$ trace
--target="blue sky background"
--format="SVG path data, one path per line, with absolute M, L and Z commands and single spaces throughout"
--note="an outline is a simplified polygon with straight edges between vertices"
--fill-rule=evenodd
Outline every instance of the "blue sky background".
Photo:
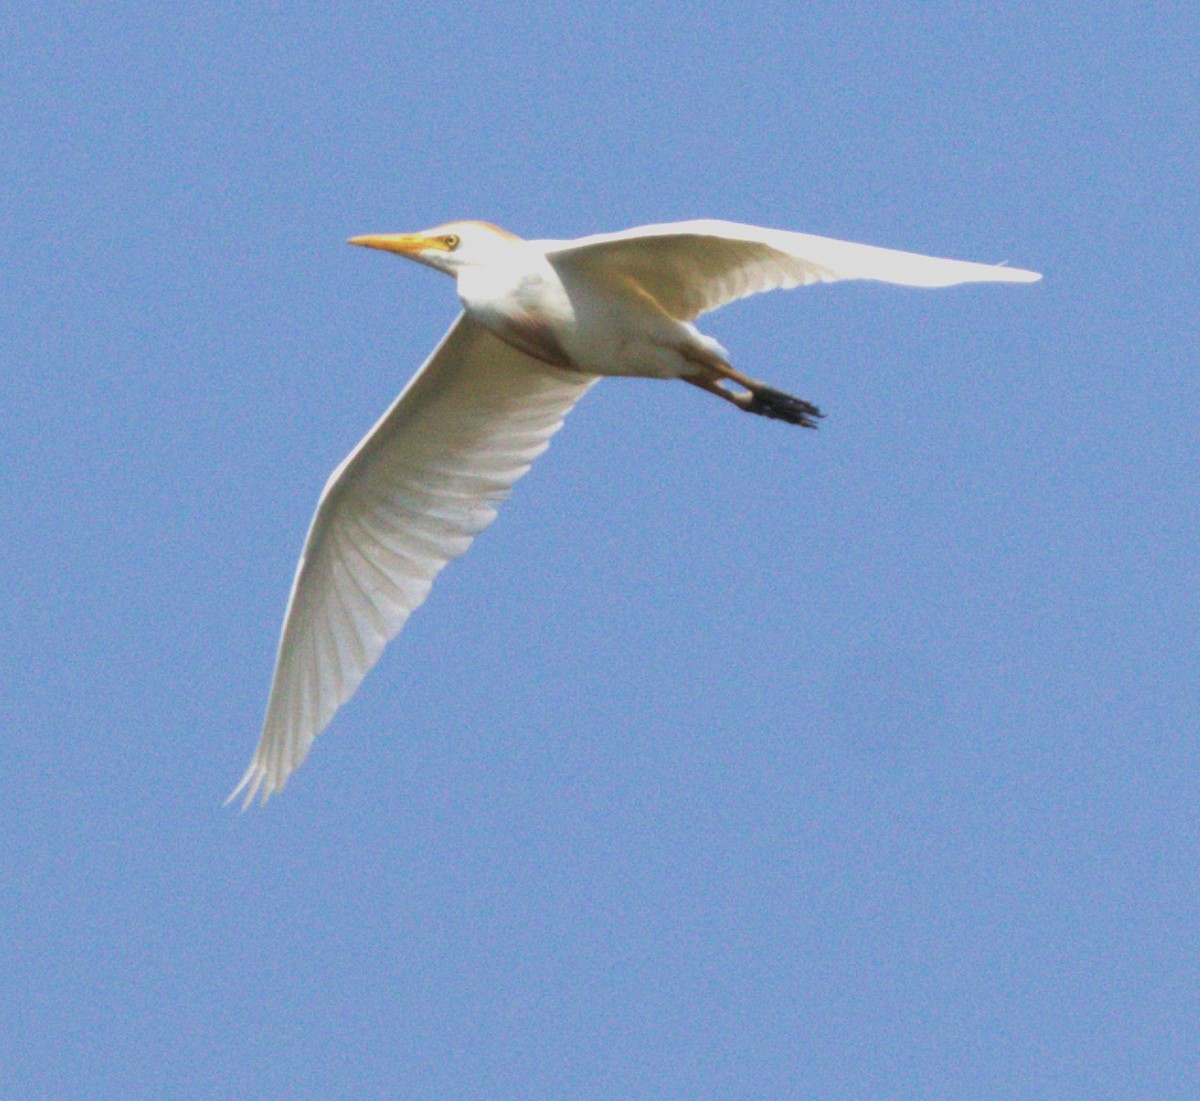
M 9 5 L 0 16 L 1 236 L 0 725 L 0 1096 L 16 1098 L 959 1099 L 1184 1097 L 1195 1089 L 1200 1038 L 1197 471 L 1197 155 L 1200 22 L 1190 4 L 703 4 L 527 4 Z M 220 806 L 255 746 L 293 563 L 323 481 L 424 357 L 457 311 L 451 283 L 431 272 L 343 246 L 349 234 L 414 229 L 454 217 L 485 217 L 525 236 L 570 236 L 683 217 L 722 217 L 1046 272 L 1042 284 L 921 292 L 854 283 L 752 299 L 705 319 L 742 369 L 816 401 L 829 415 L 817 434 L 746 416 L 682 385 L 613 380 L 591 393 L 470 555 L 454 565 L 279 799 L 241 818 Z

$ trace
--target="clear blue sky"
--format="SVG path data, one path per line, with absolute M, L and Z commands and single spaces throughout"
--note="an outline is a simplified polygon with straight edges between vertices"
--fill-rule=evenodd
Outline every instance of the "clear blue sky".
M 1200 1046 L 1197 466 L 1197 157 L 1200 20 L 1191 4 L 685 4 L 9 5 L 4 13 L 0 457 L 0 725 L 0 1096 L 7 1098 L 485 1098 L 491 1101 L 1170 1098 L 1192 1095 Z M 746 416 L 683 385 L 609 381 L 588 396 L 472 554 L 454 565 L 279 799 L 243 817 L 221 807 L 257 740 L 288 583 L 321 483 L 426 355 L 457 309 L 444 277 L 342 244 L 351 233 L 414 229 L 455 217 L 487 218 L 525 236 L 570 236 L 662 220 L 714 216 L 1043 271 L 1043 283 L 923 292 L 852 283 L 751 299 L 705 320 L 743 369 L 818 402 L 829 416 L 816 434 Z

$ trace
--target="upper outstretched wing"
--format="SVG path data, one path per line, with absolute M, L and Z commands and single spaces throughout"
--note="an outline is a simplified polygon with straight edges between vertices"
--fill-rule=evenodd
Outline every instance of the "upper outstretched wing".
M 338 709 L 351 695 L 413 610 L 423 602 L 438 571 L 468 548 L 475 536 L 495 518 L 497 505 L 545 448 L 573 405 L 595 381 L 594 377 L 549 366 L 509 346 L 462 314 L 431 356 L 376 425 L 332 474 L 321 496 L 295 576 L 285 617 L 264 727 L 253 760 L 230 800 L 244 792 L 247 806 L 260 791 L 264 799 L 281 788 Z
M 582 273 L 611 274 L 632 280 L 656 300 L 670 316 L 687 321 L 736 299 L 765 291 L 846 279 L 869 279 L 916 287 L 941 287 L 976 281 L 1029 282 L 1042 278 L 1038 273 L 1014 268 L 938 258 L 811 235 L 714 220 L 699 220 L 640 227 L 617 233 L 589 236 L 573 241 L 547 242 L 547 257 L 557 266 L 573 267 Z

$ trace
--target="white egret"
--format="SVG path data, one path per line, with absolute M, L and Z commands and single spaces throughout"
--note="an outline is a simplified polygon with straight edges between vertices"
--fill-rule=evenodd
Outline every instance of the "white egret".
M 690 324 L 697 315 L 760 291 L 845 279 L 868 279 L 915 287 L 941 287 L 970 282 L 1032 282 L 1039 274 L 1012 268 L 936 258 L 803 234 L 709 220 L 656 225 L 573 240 L 524 240 L 485 222 L 455 222 L 419 233 L 355 237 L 349 243 L 397 253 L 455 277 L 464 310 L 397 400 L 329 478 L 319 501 L 291 587 L 263 729 L 252 762 L 229 800 L 244 792 L 246 803 L 279 790 L 430 589 L 435 576 L 493 520 L 498 504 L 544 449 L 574 403 L 603 375 L 682 379 L 746 411 L 812 428 L 821 415 L 815 406 L 736 371 L 723 348 Z

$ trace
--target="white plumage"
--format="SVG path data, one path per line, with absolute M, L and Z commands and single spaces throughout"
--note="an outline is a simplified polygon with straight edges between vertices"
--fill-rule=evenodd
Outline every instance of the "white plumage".
M 436 575 L 494 519 L 497 505 L 545 448 L 572 406 L 603 374 L 682 378 L 749 411 L 813 428 L 817 408 L 734 371 L 720 346 L 697 331 L 689 321 L 725 303 L 762 291 L 842 279 L 872 279 L 922 288 L 977 281 L 1030 282 L 1041 276 L 1021 269 L 946 260 L 814 236 L 717 221 L 695 221 L 645 227 L 570 241 L 524 241 L 485 223 L 453 223 L 418 234 L 354 238 L 353 243 L 392 251 L 456 276 L 464 312 L 387 412 L 336 470 L 325 486 L 307 537 L 287 607 L 264 726 L 253 760 L 230 800 L 244 792 L 246 804 L 280 789 L 416 607 L 424 600 Z
M 698 220 L 649 226 L 561 242 L 544 242 L 552 262 L 588 271 L 622 271 L 652 294 L 670 315 L 685 322 L 740 298 L 771 290 L 850 279 L 873 280 L 920 288 L 939 288 L 969 282 L 1030 282 L 1041 278 L 1037 273 L 994 265 L 943 259 L 812 235 L 715 220 Z

